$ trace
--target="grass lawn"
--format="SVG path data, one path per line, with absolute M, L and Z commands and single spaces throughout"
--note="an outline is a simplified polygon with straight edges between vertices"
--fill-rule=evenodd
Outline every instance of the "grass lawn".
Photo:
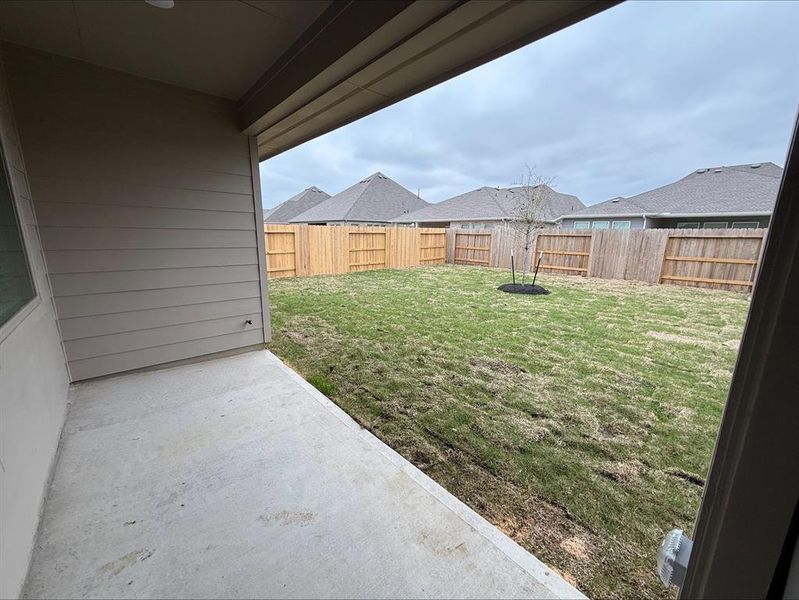
M 664 532 L 676 526 L 691 531 L 702 491 L 748 305 L 745 295 L 678 287 L 548 276 L 538 278 L 552 293 L 548 296 L 506 295 L 494 289 L 509 278 L 505 271 L 452 266 L 396 271 L 372 271 L 333 277 L 295 278 L 270 282 L 273 329 L 272 350 L 363 425 L 593 598 L 673 597 L 661 587 L 655 572 L 656 552 Z

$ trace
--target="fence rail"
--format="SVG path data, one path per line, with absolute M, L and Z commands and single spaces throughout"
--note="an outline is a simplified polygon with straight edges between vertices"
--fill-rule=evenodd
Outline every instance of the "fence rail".
M 425 265 L 444 264 L 446 259 L 446 231 L 442 229 L 391 227 L 287 225 L 269 224 L 264 227 L 266 243 L 267 265 L 267 277 L 271 279 L 278 278 L 311 275 L 327 275 L 386 268 L 401 268 Z

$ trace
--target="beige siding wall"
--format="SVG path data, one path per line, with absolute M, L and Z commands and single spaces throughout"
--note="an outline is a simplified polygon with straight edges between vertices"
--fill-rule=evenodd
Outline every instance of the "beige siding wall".
M 78 380 L 264 343 L 266 304 L 260 272 L 263 259 L 257 248 L 261 234 L 260 193 L 253 183 L 258 164 L 252 160 L 250 140 L 238 131 L 232 102 L 38 52 L 7 45 L 8 78 L 30 173 L 30 180 L 71 377 Z
M 11 178 L 24 239 L 38 297 L 0 329 L 0 510 L 0 597 L 16 597 L 20 592 L 27 570 L 42 504 L 66 412 L 68 379 L 42 253 L 21 144 L 14 123 L 14 115 L 4 76 L 3 55 L 0 51 L 0 133 L 4 154 L 10 164 Z

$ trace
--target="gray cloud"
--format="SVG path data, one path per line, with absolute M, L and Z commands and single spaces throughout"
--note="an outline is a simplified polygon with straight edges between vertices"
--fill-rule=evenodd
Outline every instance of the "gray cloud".
M 518 181 L 525 163 L 534 165 L 541 174 L 554 177 L 557 190 L 578 195 L 587 205 L 619 195 L 632 195 L 669 182 L 700 167 L 766 161 L 783 164 L 799 98 L 799 3 L 789 2 L 628 2 L 425 92 L 260 164 L 265 206 L 271 207 L 312 184 L 334 195 L 378 169 L 433 203 L 483 185 L 508 185 Z

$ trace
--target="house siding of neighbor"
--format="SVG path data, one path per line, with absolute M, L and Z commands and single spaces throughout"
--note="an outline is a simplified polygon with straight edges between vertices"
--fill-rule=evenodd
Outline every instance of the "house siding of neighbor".
M 491 228 L 505 224 L 513 220 L 516 205 L 523 189 L 519 187 L 503 188 L 492 188 L 484 186 L 402 216 L 392 219 L 395 224 L 412 224 L 422 227 L 452 227 L 470 229 Z M 545 201 L 541 218 L 550 227 L 554 227 L 558 217 L 585 208 L 584 204 L 575 196 L 557 192 L 545 185 Z
M 628 198 L 615 198 L 586 208 L 573 215 L 560 219 L 561 227 L 567 229 L 592 229 L 601 228 L 624 229 L 657 228 L 747 228 L 768 227 L 782 176 L 782 168 L 772 163 L 756 163 L 731 166 L 699 169 L 674 183 Z
M 331 197 L 331 196 L 319 188 L 312 186 L 281 203 L 265 214 L 264 222 L 274 224 L 288 223 L 291 219 L 312 208 Z
M 289 220 L 292 223 L 323 225 L 386 225 L 395 217 L 429 206 L 429 204 L 405 188 L 382 173 L 377 172 Z

